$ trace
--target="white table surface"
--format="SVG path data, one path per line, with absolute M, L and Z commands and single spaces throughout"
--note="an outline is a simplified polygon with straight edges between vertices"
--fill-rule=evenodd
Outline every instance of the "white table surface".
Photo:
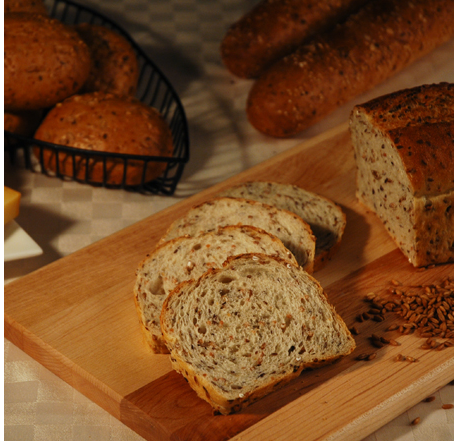
M 54 261 L 230 177 L 337 125 L 346 121 L 353 104 L 406 87 L 441 81 L 454 81 L 454 42 L 448 43 L 380 86 L 359 97 L 295 138 L 283 140 L 269 138 L 255 131 L 246 120 L 245 109 L 246 96 L 252 82 L 235 78 L 223 68 L 219 54 L 219 44 L 228 26 L 240 17 L 256 1 L 230 0 L 86 0 L 80 2 L 99 11 L 125 28 L 167 76 L 180 96 L 187 114 L 191 145 L 191 157 L 174 196 L 143 195 L 117 190 L 102 189 L 47 177 L 5 165 L 5 184 L 22 192 L 21 212 L 16 222 L 40 245 L 44 252 L 41 256 L 4 262 L 4 278 L 6 283 Z M 5 339 L 4 344 L 4 417 L 5 441 L 100 440 L 142 440 L 139 436 Z M 454 409 L 443 410 L 441 405 L 454 403 L 454 386 L 448 385 L 434 394 L 435 400 L 429 403 L 420 403 L 367 437 L 365 441 L 448 441 L 454 439 Z M 409 424 L 417 417 L 422 418 L 418 426 Z

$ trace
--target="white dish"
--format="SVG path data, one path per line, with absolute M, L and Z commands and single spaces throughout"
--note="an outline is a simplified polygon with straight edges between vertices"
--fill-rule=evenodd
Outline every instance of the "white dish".
M 4 228 L 4 261 L 8 261 L 37 256 L 43 254 L 43 251 L 37 243 L 14 221 L 10 221 Z

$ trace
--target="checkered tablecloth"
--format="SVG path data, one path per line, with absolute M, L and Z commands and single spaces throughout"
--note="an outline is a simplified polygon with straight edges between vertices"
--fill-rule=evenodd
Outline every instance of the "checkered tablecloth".
M 4 263 L 5 282 L 28 273 L 77 250 L 255 165 L 309 138 L 346 121 L 353 102 L 347 104 L 318 124 L 295 138 L 286 140 L 269 139 L 252 129 L 245 117 L 245 100 L 252 81 L 235 79 L 222 66 L 219 54 L 219 43 L 228 27 L 256 2 L 239 0 L 84 0 L 80 2 L 102 13 L 126 29 L 169 79 L 181 98 L 187 114 L 191 144 L 191 159 L 174 196 L 143 195 L 119 190 L 96 188 L 72 182 L 66 182 L 5 165 L 5 184 L 22 191 L 21 213 L 16 222 L 45 250 L 41 256 Z M 4 417 L 5 437 L 6 441 L 109 440 L 141 440 L 139 436 L 40 365 L 5 339 L 4 378 Z M 454 409 L 442 409 L 442 404 L 454 403 L 454 387 L 449 385 L 434 394 L 435 400 L 429 403 L 420 403 L 366 438 L 366 441 L 449 441 L 454 439 Z M 449 43 L 384 84 L 358 98 L 358 102 L 402 88 L 430 82 L 454 81 L 453 43 Z M 420 424 L 413 426 L 409 423 L 420 416 Z

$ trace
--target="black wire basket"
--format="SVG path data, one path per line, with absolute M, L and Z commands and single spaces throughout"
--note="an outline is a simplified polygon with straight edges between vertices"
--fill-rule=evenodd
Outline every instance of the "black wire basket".
M 12 164 L 22 166 L 32 171 L 63 179 L 72 180 L 92 185 L 124 189 L 145 193 L 173 195 L 189 157 L 189 140 L 186 116 L 180 99 L 167 78 L 136 43 L 128 33 L 111 20 L 91 9 L 68 0 L 53 0 L 49 6 L 50 16 L 70 25 L 85 23 L 105 26 L 119 33 L 129 41 L 136 53 L 139 67 L 139 77 L 136 96 L 142 102 L 157 109 L 168 124 L 173 137 L 174 151 L 172 157 L 145 156 L 92 151 L 44 142 L 4 130 L 4 148 Z M 142 170 L 142 177 L 139 185 L 129 186 L 126 179 L 128 167 L 135 162 Z M 163 164 L 164 172 L 154 180 L 145 182 L 146 170 L 153 162 Z M 122 178 L 116 184 L 108 182 L 109 169 L 115 162 L 123 165 Z M 44 149 L 54 154 L 55 166 L 52 172 L 44 166 Z M 102 180 L 94 181 L 91 177 L 90 169 L 96 162 L 102 169 Z M 73 173 L 64 172 L 60 167 L 61 158 L 71 158 L 73 165 Z M 81 169 L 83 163 L 84 174 Z

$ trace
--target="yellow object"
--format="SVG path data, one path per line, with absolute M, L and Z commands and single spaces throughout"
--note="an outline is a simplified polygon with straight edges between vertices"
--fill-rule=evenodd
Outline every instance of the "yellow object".
M 18 216 L 19 212 L 20 201 L 21 195 L 20 193 L 8 187 L 4 186 L 4 224 L 6 224 Z

